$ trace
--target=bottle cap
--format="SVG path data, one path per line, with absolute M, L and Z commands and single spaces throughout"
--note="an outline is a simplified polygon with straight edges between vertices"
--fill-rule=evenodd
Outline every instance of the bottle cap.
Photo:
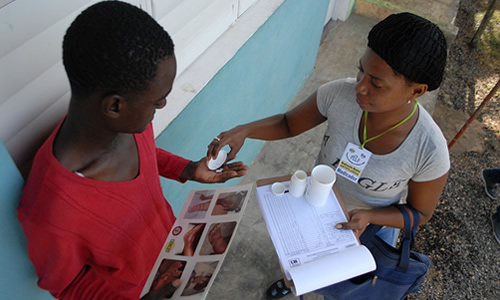
M 215 159 L 210 159 L 207 163 L 208 168 L 211 170 L 215 170 L 221 167 L 225 162 L 227 157 L 227 153 L 225 150 L 221 149 L 218 154 L 217 158 Z

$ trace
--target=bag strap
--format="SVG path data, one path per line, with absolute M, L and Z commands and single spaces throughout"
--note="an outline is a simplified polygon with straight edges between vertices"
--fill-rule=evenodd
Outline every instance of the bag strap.
M 382 225 L 370 224 L 366 227 L 366 228 L 364 232 L 362 234 L 359 239 L 360 239 L 361 244 L 366 244 L 375 237 L 376 233 L 382 228 Z
M 408 205 L 413 215 L 414 223 L 411 227 L 411 222 L 408 214 L 406 210 L 403 206 L 395 206 L 400 210 L 403 215 L 405 226 L 405 234 L 403 238 L 402 244 L 400 248 L 401 253 L 400 257 L 400 261 L 397 267 L 397 271 L 405 272 L 408 270 L 410 254 L 410 251 L 413 246 L 416 235 L 416 231 L 418 227 L 419 223 L 419 216 L 418 212 L 412 207 Z
M 402 206 L 396 206 L 400 211 L 403 215 L 405 228 L 404 226 L 404 235 L 400 250 L 401 251 L 399 263 L 396 269 L 397 270 L 402 272 L 406 272 L 408 268 L 409 264 L 409 256 L 410 250 L 411 240 L 413 236 L 411 233 L 410 228 L 411 225 L 408 213 L 407 212 Z
M 411 222 L 408 213 L 404 207 L 400 205 L 394 205 L 399 209 L 403 216 L 405 225 L 404 236 L 400 248 L 400 259 L 397 268 L 398 271 L 405 272 L 407 271 L 409 265 L 410 251 L 413 246 L 416 235 L 416 231 L 418 227 L 419 223 L 419 213 L 412 206 L 406 206 L 412 211 L 414 223 L 411 227 Z M 382 228 L 382 225 L 369 224 L 361 236 L 359 241 L 363 244 L 366 244 L 375 237 L 376 233 Z
M 419 214 L 417 210 L 410 206 L 409 207 L 413 215 L 414 224 L 413 225 L 412 232 L 412 236 L 411 240 L 410 249 L 413 248 L 413 245 L 416 238 L 416 232 L 418 228 L 420 220 Z

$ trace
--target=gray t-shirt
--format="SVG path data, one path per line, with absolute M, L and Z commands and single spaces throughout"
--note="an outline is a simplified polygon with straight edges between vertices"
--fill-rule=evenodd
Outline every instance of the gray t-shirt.
M 359 181 L 355 183 L 339 175 L 337 177 L 337 184 L 347 209 L 385 207 L 399 202 L 410 179 L 416 182 L 422 182 L 437 179 L 446 173 L 450 167 L 449 155 L 446 141 L 440 129 L 426 110 L 419 105 L 419 116 L 415 125 L 407 137 L 397 149 L 390 153 L 382 155 L 372 154 L 368 164 L 361 175 Z M 319 87 L 317 95 L 317 103 L 320 113 L 328 119 L 328 125 L 322 143 L 320 152 L 316 162 L 336 167 L 349 141 L 357 146 L 361 144 L 358 134 L 358 129 L 363 111 L 356 102 L 356 94 L 355 90 L 356 80 L 351 78 L 331 82 Z

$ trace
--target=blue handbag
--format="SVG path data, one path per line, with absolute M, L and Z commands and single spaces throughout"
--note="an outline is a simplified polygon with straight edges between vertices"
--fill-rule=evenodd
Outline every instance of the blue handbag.
M 417 292 L 421 284 L 425 281 L 431 262 L 427 256 L 411 251 L 419 222 L 419 216 L 417 211 L 410 207 L 414 218 L 414 224 L 412 229 L 407 211 L 402 206 L 397 206 L 400 210 L 404 217 L 405 227 L 403 240 L 399 249 L 393 247 L 386 243 L 376 235 L 377 231 L 383 226 L 370 224 L 360 238 L 361 243 L 367 247 L 371 252 L 376 262 L 377 267 L 375 271 L 314 291 L 329 298 L 341 300 L 346 299 L 352 300 L 375 299 L 379 300 L 384 299 L 402 299 L 411 293 Z

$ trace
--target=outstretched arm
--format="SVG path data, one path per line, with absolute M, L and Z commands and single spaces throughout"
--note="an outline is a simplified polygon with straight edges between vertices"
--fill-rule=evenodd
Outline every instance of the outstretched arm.
M 292 137 L 300 134 L 324 122 L 327 119 L 319 112 L 316 101 L 317 92 L 315 92 L 305 101 L 287 113 L 273 116 L 243 125 L 238 126 L 228 131 L 223 132 L 218 135 L 219 140 L 214 139 L 208 147 L 207 158 L 215 158 L 220 149 L 226 145 L 230 146 L 231 150 L 228 155 L 228 161 L 234 159 L 243 145 L 246 138 L 265 140 L 277 140 Z
M 240 162 L 223 165 L 222 172 L 218 172 L 208 169 L 206 158 L 206 156 L 198 161 L 191 161 L 171 153 L 160 148 L 156 148 L 156 153 L 159 172 L 161 176 L 183 182 L 190 180 L 197 181 L 203 183 L 217 183 L 224 182 L 232 178 L 244 176 L 249 167 Z

